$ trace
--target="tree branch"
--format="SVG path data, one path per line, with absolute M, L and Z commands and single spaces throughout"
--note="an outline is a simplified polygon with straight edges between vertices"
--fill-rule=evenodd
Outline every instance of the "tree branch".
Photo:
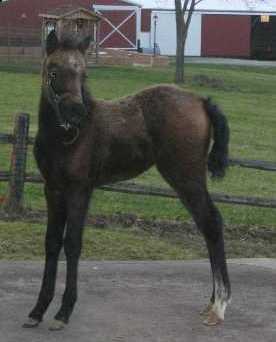
M 185 0 L 183 4 L 182 12 L 185 13 L 188 7 L 188 5 L 190 1 L 191 0 Z M 194 1 L 196 0 L 192 0 L 192 4 Z M 179 1 L 181 4 L 181 0 Z
M 198 0 L 196 1 L 195 2 L 195 6 L 201 2 L 204 0 Z
M 194 10 L 196 5 L 205 0 L 185 0 L 183 4 L 182 10 L 183 14 L 187 11 L 189 12 Z M 189 2 L 190 4 L 190 8 L 188 8 Z M 178 1 L 181 2 L 181 1 L 182 0 Z
M 195 1 L 192 1 L 190 8 L 188 12 L 188 16 L 186 22 L 186 28 L 190 28 L 189 27 L 191 20 L 194 10 L 195 6 L 196 6 Z

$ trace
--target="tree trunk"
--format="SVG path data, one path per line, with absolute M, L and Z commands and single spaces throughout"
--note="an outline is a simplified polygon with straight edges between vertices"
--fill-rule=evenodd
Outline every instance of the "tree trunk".
M 178 83 L 184 83 L 184 56 L 185 40 L 186 39 L 182 38 L 182 33 L 178 39 L 177 45 L 176 60 L 176 67 L 175 82 Z
M 176 3 L 176 22 L 177 40 L 176 61 L 176 67 L 175 82 L 178 83 L 183 83 L 184 81 L 184 58 L 185 36 L 185 22 L 184 15 L 181 8 L 181 2 L 177 3 L 179 4 Z
M 176 20 L 177 42 L 176 60 L 176 64 L 175 83 L 184 83 L 185 78 L 184 71 L 184 52 L 186 41 L 187 35 L 191 20 L 194 9 L 197 4 L 203 0 L 185 0 L 182 4 L 181 0 L 175 0 L 175 10 Z M 186 17 L 184 17 L 185 15 L 186 13 Z

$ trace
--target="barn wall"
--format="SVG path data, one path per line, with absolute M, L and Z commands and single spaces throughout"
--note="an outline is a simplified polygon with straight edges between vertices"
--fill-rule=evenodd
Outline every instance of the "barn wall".
M 1 5 L 0 10 L 0 26 L 8 27 L 7 26 L 20 28 L 21 27 L 29 27 L 37 29 L 41 29 L 41 22 L 42 20 L 39 16 L 40 13 L 46 12 L 50 9 L 57 8 L 66 5 L 72 4 L 72 0 L 45 0 L 41 1 L 35 0 L 13 0 Z M 78 5 L 85 8 L 91 9 L 92 0 L 75 0 L 74 5 Z
M 151 14 L 152 10 L 150 9 L 142 9 L 141 14 L 141 31 L 144 32 L 150 32 L 151 28 Z
M 246 15 L 215 15 L 207 14 L 202 16 L 202 56 L 225 57 L 250 57 L 251 26 L 251 17 Z
M 151 49 L 153 45 L 151 41 L 151 33 L 149 32 L 141 32 L 140 37 L 140 45 L 142 48 Z
M 154 15 L 157 15 L 158 19 L 157 20 L 156 41 L 160 49 L 161 55 L 170 55 L 172 56 L 176 54 L 176 22 L 175 15 L 174 11 L 153 11 L 151 17 L 151 40 L 152 46 L 154 43 Z M 200 56 L 201 52 L 201 13 L 194 13 L 191 21 L 187 38 L 185 53 L 186 56 Z

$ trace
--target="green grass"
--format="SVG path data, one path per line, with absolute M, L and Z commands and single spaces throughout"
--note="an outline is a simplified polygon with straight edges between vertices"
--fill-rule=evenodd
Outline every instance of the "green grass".
M 231 130 L 231 138 L 230 151 L 232 157 L 276 161 L 276 142 L 275 138 L 276 126 L 276 117 L 275 113 L 276 103 L 275 87 L 276 81 L 276 69 L 266 68 L 207 65 L 186 65 L 187 82 L 183 87 L 187 90 L 210 96 L 217 102 L 227 115 Z M 31 113 L 31 135 L 35 135 L 37 124 L 37 112 L 40 89 L 40 74 L 37 68 L 32 69 L 26 66 L 0 67 L 0 132 L 12 132 L 13 124 L 13 116 L 17 111 Z M 166 69 L 150 69 L 122 67 L 100 67 L 89 70 L 89 84 L 95 98 L 112 99 L 131 94 L 145 87 L 159 83 L 172 83 L 174 75 L 173 66 Z M 189 221 L 190 217 L 177 200 L 143 196 L 138 196 L 106 192 L 100 190 L 95 192 L 90 209 L 91 213 L 102 213 L 106 214 L 126 212 L 135 214 L 144 218 L 152 218 Z M 276 189 L 276 173 L 252 170 L 233 167 L 229 171 L 224 180 L 220 182 L 209 182 L 211 191 L 244 196 L 275 197 Z M 264 226 L 270 229 L 275 229 L 275 209 L 267 209 L 228 205 L 219 205 L 225 220 L 228 225 Z M 41 185 L 27 184 L 25 191 L 25 205 L 34 209 L 45 209 L 45 203 Z M 138 183 L 160 186 L 167 186 L 160 177 L 154 167 L 150 171 L 135 179 Z M 223 87 L 217 88 L 209 84 L 200 86 L 193 81 L 194 76 L 203 75 L 223 81 Z M 0 145 L 0 170 L 9 170 L 10 146 Z M 28 171 L 37 171 L 30 148 L 28 163 Z M 7 190 L 7 185 L 0 182 L 0 203 Z M 120 230 L 108 233 L 121 235 Z M 95 236 L 99 236 L 105 232 L 95 232 Z M 22 229 L 28 227 L 24 225 Z
M 91 227 L 86 227 L 82 254 L 82 258 L 97 260 L 145 260 L 192 259 L 197 257 L 198 253 L 192 248 L 185 249 L 172 243 L 168 240 L 156 237 L 148 233 L 133 229 L 127 230 L 119 228 L 109 229 L 91 229 Z M 44 226 L 40 224 L 33 224 L 18 222 L 0 222 L 0 259 L 11 260 L 39 260 L 43 258 L 44 254 Z
M 149 231 L 134 226 L 130 228 L 122 228 L 117 226 L 101 229 L 93 228 L 87 225 L 84 235 L 84 241 L 82 253 L 82 258 L 87 260 L 187 260 L 203 258 L 207 258 L 207 252 L 203 239 L 193 228 L 181 230 Z M 45 225 L 43 224 L 21 222 L 6 222 L 0 221 L 0 260 L 40 260 L 44 258 L 44 245 Z M 237 226 L 235 227 L 226 227 L 225 232 L 227 254 L 229 258 L 240 257 L 276 257 L 276 251 L 275 247 L 276 239 L 276 234 L 268 231 L 263 227 L 252 226 L 249 230 L 246 226 Z

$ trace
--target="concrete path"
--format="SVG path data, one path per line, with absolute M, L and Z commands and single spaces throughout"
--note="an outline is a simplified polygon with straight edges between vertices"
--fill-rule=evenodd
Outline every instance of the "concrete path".
M 205 261 L 177 262 L 82 262 L 80 268 L 80 278 L 79 301 L 73 314 L 70 325 L 62 332 L 49 332 L 48 325 L 59 305 L 64 285 L 65 268 L 64 263 L 60 263 L 60 269 L 55 300 L 41 325 L 33 330 L 27 330 L 20 327 L 32 307 L 39 289 L 42 270 L 42 262 L 0 262 L 0 342 L 142 342 L 216 342 L 221 341 L 238 342 L 276 342 L 276 260 L 247 260 L 229 261 L 229 266 L 233 290 L 233 301 L 227 312 L 224 325 L 213 328 L 208 328 L 201 324 L 200 311 L 208 301 L 211 289 L 210 283 L 209 264 Z
M 200 64 L 211 64 L 224 65 L 243 66 L 264 67 L 268 68 L 267 67 L 271 68 L 276 67 L 276 61 L 265 61 L 253 60 L 243 59 L 223 58 L 202 57 L 185 57 L 185 63 Z

